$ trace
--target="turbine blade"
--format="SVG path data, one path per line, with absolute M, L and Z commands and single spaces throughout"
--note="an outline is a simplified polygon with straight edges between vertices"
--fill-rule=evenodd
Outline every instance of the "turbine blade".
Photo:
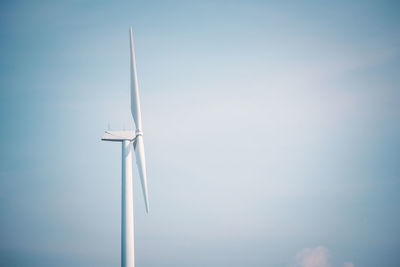
M 136 162 L 141 182 L 144 199 L 147 214 L 149 211 L 148 190 L 147 181 L 146 169 L 145 162 L 145 154 L 144 149 L 143 136 L 139 135 L 136 138 L 134 147 L 135 149 Z
M 136 126 L 136 130 L 142 131 L 142 123 L 141 119 L 140 102 L 138 88 L 138 83 L 136 69 L 133 38 L 132 28 L 130 28 L 130 53 L 131 57 L 130 58 L 131 82 L 131 112 Z

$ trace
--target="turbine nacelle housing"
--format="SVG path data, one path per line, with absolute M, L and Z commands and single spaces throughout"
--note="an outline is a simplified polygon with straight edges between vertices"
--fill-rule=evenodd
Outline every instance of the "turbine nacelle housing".
M 137 134 L 138 133 L 132 130 L 127 130 L 129 131 L 106 131 L 101 139 L 103 141 L 108 141 L 121 142 L 126 140 L 131 141 L 135 141 Z M 142 132 L 141 135 L 143 135 Z

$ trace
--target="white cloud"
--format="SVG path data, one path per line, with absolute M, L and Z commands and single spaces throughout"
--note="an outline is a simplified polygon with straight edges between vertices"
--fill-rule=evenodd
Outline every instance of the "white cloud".
M 322 246 L 319 246 L 315 248 L 305 248 L 296 255 L 296 261 L 298 265 L 298 266 L 305 267 L 328 267 L 330 266 L 329 261 L 330 256 L 328 252 L 327 248 L 326 248 Z
M 326 247 L 322 246 L 318 246 L 314 248 L 305 248 L 300 251 L 296 256 L 296 265 L 294 266 L 301 267 L 330 267 L 334 266 L 330 263 L 331 256 L 328 249 Z M 344 262 L 342 266 L 345 267 L 355 267 L 353 263 L 349 262 Z

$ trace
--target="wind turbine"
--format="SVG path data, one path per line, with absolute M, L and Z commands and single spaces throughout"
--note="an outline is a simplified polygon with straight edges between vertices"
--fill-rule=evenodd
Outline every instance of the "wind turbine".
M 101 140 L 118 142 L 122 142 L 122 183 L 121 224 L 121 267 L 134 267 L 134 222 L 133 199 L 132 174 L 132 150 L 135 151 L 136 162 L 141 182 L 145 205 L 147 214 L 149 210 L 148 192 L 146 172 L 144 147 L 139 95 L 134 50 L 132 28 L 130 28 L 130 57 L 131 109 L 131 113 L 135 123 L 136 131 L 106 131 Z

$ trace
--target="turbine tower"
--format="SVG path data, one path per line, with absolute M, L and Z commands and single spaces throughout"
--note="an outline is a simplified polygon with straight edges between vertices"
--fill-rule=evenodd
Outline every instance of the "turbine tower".
M 135 151 L 136 162 L 141 182 L 145 205 L 147 214 L 149 210 L 148 193 L 144 150 L 143 135 L 138 87 L 134 50 L 132 28 L 130 28 L 130 57 L 131 109 L 131 113 L 136 127 L 136 131 L 106 131 L 101 140 L 118 142 L 122 142 L 122 183 L 121 222 L 121 267 L 134 267 L 134 222 L 133 199 L 132 174 L 132 150 Z

